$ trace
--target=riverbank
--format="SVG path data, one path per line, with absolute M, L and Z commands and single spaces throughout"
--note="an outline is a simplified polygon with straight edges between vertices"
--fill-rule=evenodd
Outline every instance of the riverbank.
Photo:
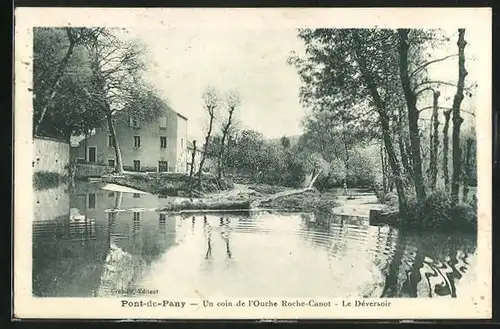
M 187 212 L 191 211 L 240 210 L 271 209 L 297 212 L 304 211 L 329 210 L 338 205 L 336 201 L 338 193 L 332 192 L 321 193 L 314 189 L 292 189 L 260 185 L 258 186 L 254 185 L 248 186 L 240 184 L 235 184 L 233 189 L 211 194 L 201 198 L 178 198 L 166 199 L 166 204 L 158 211 Z M 268 193 L 279 190 L 281 192 L 274 193 Z M 267 193 L 263 193 L 255 190 L 266 191 Z
M 313 211 L 317 210 L 328 211 L 337 206 L 338 193 L 334 191 L 320 192 L 313 188 L 296 189 L 280 186 L 264 184 L 234 184 L 230 181 L 224 180 L 218 180 L 214 177 L 207 176 L 203 179 L 201 187 L 196 186 L 192 191 L 189 184 L 198 182 L 192 182 L 189 177 L 184 174 L 132 173 L 127 173 L 120 175 L 107 175 L 102 177 L 102 181 L 109 184 L 114 184 L 134 189 L 138 191 L 165 197 L 165 204 L 159 211 L 177 212 L 181 211 L 214 210 L 245 210 L 261 208 L 294 211 Z
M 105 175 L 101 177 L 102 182 L 120 185 L 164 197 L 170 196 L 183 197 L 202 197 L 208 194 L 231 189 L 235 186 L 231 181 L 224 179 L 218 179 L 212 176 L 206 175 L 202 178 L 201 184 L 198 183 L 197 177 L 190 177 L 183 173 L 150 173 L 126 172 L 119 175 L 117 174 Z
M 404 214 L 400 214 L 397 196 L 391 193 L 387 194 L 381 201 L 383 207 L 370 210 L 370 224 L 375 225 L 389 225 L 401 229 L 409 231 L 434 231 L 447 232 L 451 231 L 472 232 L 477 231 L 477 207 L 475 193 L 467 200 L 462 200 L 456 205 L 454 205 L 449 194 L 445 191 L 439 190 L 435 190 L 428 194 L 425 200 L 420 202 L 414 197 L 410 197 L 407 203 L 408 211 Z

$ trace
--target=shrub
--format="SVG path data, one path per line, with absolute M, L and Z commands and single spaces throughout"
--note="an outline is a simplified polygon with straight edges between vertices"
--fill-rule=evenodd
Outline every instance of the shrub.
M 475 229 L 477 222 L 477 206 L 473 203 L 462 203 L 454 207 L 450 195 L 443 190 L 436 190 L 428 195 L 424 202 L 420 202 L 414 197 L 408 198 L 408 214 L 406 214 L 404 223 L 409 228 L 436 230 L 471 230 Z
M 33 179 L 33 185 L 36 190 L 41 190 L 56 187 L 66 182 L 66 176 L 60 174 L 55 172 L 44 171 L 34 172 Z

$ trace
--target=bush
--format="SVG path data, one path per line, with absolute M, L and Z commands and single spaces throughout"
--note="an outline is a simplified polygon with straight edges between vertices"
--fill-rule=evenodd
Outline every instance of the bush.
M 435 230 L 465 230 L 470 231 L 475 229 L 477 224 L 477 207 L 474 202 L 458 204 L 454 207 L 450 195 L 445 191 L 441 190 L 437 190 L 428 195 L 424 202 L 420 202 L 414 197 L 408 198 L 408 212 L 404 222 L 408 228 L 426 229 Z
M 47 189 L 59 186 L 61 184 L 66 183 L 66 176 L 55 172 L 40 171 L 34 173 L 33 178 L 33 185 L 36 190 L 40 190 Z

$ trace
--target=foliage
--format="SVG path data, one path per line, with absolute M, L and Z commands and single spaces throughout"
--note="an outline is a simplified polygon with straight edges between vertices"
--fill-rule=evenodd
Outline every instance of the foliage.
M 122 31 L 117 29 L 38 28 L 34 30 L 34 123 L 40 117 L 42 109 L 55 78 L 56 69 L 63 59 L 69 46 L 67 32 L 86 35 L 75 47 L 62 77 L 58 84 L 57 92 L 41 123 L 40 134 L 68 139 L 72 136 L 84 134 L 103 125 L 107 116 L 123 111 L 147 120 L 155 116 L 168 105 L 158 97 L 158 92 L 140 77 L 146 68 L 143 57 L 144 47 L 136 41 L 129 41 L 119 36 Z
M 457 206 L 454 206 L 450 195 L 447 191 L 439 189 L 429 193 L 424 202 L 420 202 L 414 197 L 409 199 L 409 211 L 406 217 L 405 225 L 411 229 L 442 230 L 450 230 L 454 229 L 463 230 L 472 230 L 476 228 L 477 222 L 477 206 L 474 200 L 468 203 L 462 203 Z
M 67 176 L 55 172 L 43 171 L 38 171 L 33 174 L 33 185 L 36 190 L 41 190 L 53 188 L 58 186 L 63 183 L 67 182 Z

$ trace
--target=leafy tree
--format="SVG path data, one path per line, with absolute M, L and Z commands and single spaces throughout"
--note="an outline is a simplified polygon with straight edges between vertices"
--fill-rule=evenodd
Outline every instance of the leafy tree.
M 298 37 L 304 41 L 306 48 L 306 54 L 304 58 L 292 57 L 290 61 L 297 68 L 303 84 L 301 91 L 301 99 L 306 106 L 313 107 L 317 104 L 332 104 L 338 109 L 351 109 L 356 105 L 363 109 L 365 113 L 373 111 L 378 115 L 378 123 L 388 156 L 389 163 L 393 173 L 399 198 L 400 211 L 404 213 L 406 209 L 406 197 L 404 189 L 400 162 L 397 156 L 393 143 L 392 132 L 390 126 L 396 111 L 391 104 L 395 94 L 401 94 L 401 88 L 396 88 L 399 75 L 398 69 L 398 55 L 397 50 L 394 46 L 397 42 L 397 35 L 393 30 L 377 29 L 301 29 Z
M 78 46 L 85 44 L 90 39 L 95 37 L 101 33 L 101 29 L 85 28 L 34 28 L 33 72 L 34 74 L 33 80 L 34 90 L 34 126 L 33 131 L 34 135 L 38 134 L 42 123 L 48 111 L 53 108 L 54 104 L 58 101 L 57 96 L 64 78 L 68 72 L 67 68 L 72 64 L 71 60 Z

